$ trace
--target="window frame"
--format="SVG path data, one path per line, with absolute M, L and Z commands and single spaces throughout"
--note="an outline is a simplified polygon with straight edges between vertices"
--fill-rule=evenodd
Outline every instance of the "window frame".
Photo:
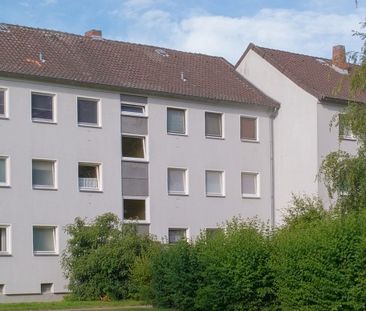
M 6 251 L 0 251 L 0 257 L 9 256 L 13 255 L 12 254 L 12 229 L 10 224 L 7 224 L 1 223 L 0 226 L 1 229 L 5 229 L 6 235 Z
M 149 197 L 143 196 L 123 196 L 122 199 L 122 208 L 123 222 L 126 223 L 131 223 L 146 224 L 150 224 L 150 204 Z M 125 219 L 124 216 L 124 200 L 144 200 L 145 202 L 145 218 L 144 220 L 130 219 Z
M 213 139 L 224 140 L 225 138 L 225 130 L 224 132 L 225 126 L 225 116 L 224 112 L 213 111 L 205 110 L 204 113 L 204 126 L 205 138 L 209 139 Z M 219 136 L 207 135 L 206 130 L 206 114 L 214 114 L 221 115 L 221 136 Z
M 177 107 L 168 106 L 167 108 L 166 106 L 166 132 L 168 135 L 179 136 L 188 136 L 188 110 L 187 108 Z M 169 109 L 174 110 L 179 110 L 184 112 L 184 133 L 172 132 L 171 133 L 168 129 L 168 113 Z
M 341 133 L 341 116 L 345 114 L 343 113 L 339 113 L 338 116 L 338 136 L 340 140 L 356 141 L 357 139 L 355 135 L 353 133 L 351 129 L 347 130 L 348 134 Z
M 180 241 L 174 242 L 170 242 L 170 234 L 169 234 L 171 230 L 184 230 L 185 232 L 185 240 L 184 238 L 180 240 L 190 241 L 189 240 L 189 228 L 185 227 L 169 227 L 168 230 L 168 240 L 167 238 L 168 245 L 174 245 L 178 243 Z
M 205 170 L 205 191 L 206 197 L 225 197 L 226 193 L 225 184 L 225 171 L 223 170 L 218 170 L 209 169 Z M 220 173 L 221 179 L 221 193 L 209 193 L 207 190 L 207 173 L 209 172 L 216 173 Z
M 32 227 L 32 250 L 33 256 L 59 256 L 59 229 L 57 225 L 41 224 L 33 224 Z M 54 230 L 53 231 L 54 251 L 35 251 L 34 248 L 34 228 L 51 228 Z
M 36 157 L 38 158 L 32 158 L 31 173 L 31 181 L 32 189 L 35 190 L 58 190 L 58 161 L 54 159 L 44 158 L 40 158 Z M 33 161 L 38 161 L 49 162 L 53 163 L 52 170 L 53 182 L 53 186 L 35 185 L 33 183 Z
M 0 119 L 6 120 L 9 119 L 9 89 L 5 87 L 0 86 L 0 91 L 4 92 L 4 114 L 0 114 Z
M 167 170 L 167 192 L 169 196 L 189 196 L 189 171 L 187 168 L 179 167 L 168 167 Z M 169 188 L 169 170 L 177 170 L 184 171 L 184 191 L 170 191 Z
M 136 162 L 147 162 L 149 161 L 148 152 L 148 144 L 147 139 L 148 141 L 148 137 L 147 135 L 131 134 L 121 133 L 121 158 L 123 161 Z M 123 144 L 122 139 L 123 141 L 123 137 L 138 138 L 143 140 L 143 149 L 144 157 L 142 158 L 128 157 L 124 157 L 123 154 L 123 149 L 122 151 Z
M 5 161 L 5 182 L 0 182 L 0 188 L 9 188 L 11 186 L 10 173 L 10 157 L 6 155 L 1 155 L 0 153 L 0 157 L 1 161 L 3 158 Z
M 34 123 L 57 124 L 57 103 L 56 105 L 57 99 L 57 94 L 55 93 L 36 90 L 31 90 L 30 92 L 31 112 L 30 117 L 31 115 L 31 121 Z M 37 95 L 46 96 L 51 96 L 52 98 L 52 119 L 33 118 L 33 107 L 32 96 L 33 94 Z
M 144 118 L 148 117 L 147 105 L 143 104 L 135 103 L 130 103 L 123 101 L 121 101 L 120 104 L 120 112 L 122 116 L 129 116 L 140 117 L 144 117 Z M 122 111 L 122 106 L 139 107 L 143 108 L 143 112 L 141 113 L 130 112 L 126 112 Z
M 76 98 L 76 113 L 77 125 L 80 127 L 99 128 L 102 128 L 102 99 L 97 97 L 87 96 L 77 95 Z M 79 122 L 79 99 L 82 100 L 95 102 L 97 105 L 97 123 Z
M 249 198 L 258 199 L 261 197 L 260 180 L 260 174 L 259 172 L 251 171 L 241 171 L 240 177 L 241 193 L 242 198 Z M 255 175 L 256 177 L 256 192 L 255 194 L 243 193 L 243 180 L 242 178 L 243 174 L 251 175 Z
M 80 161 L 79 161 L 78 163 L 77 170 L 77 187 L 79 192 L 103 192 L 103 173 L 102 166 L 103 166 L 101 162 Z M 92 166 L 96 168 L 96 172 L 98 185 L 98 188 L 96 188 L 80 187 L 80 183 L 79 179 L 80 179 L 79 173 L 79 169 L 80 165 L 88 166 Z
M 259 117 L 250 115 L 241 114 L 239 117 L 239 136 L 241 141 L 244 142 L 260 143 L 259 128 Z M 253 119 L 257 122 L 255 122 L 256 130 L 256 139 L 252 139 L 244 138 L 241 137 L 241 122 L 242 118 Z

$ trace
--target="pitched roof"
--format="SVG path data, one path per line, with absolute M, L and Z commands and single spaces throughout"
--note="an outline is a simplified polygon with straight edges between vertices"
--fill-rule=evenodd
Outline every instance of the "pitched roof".
M 157 51 L 158 47 L 101 39 L 94 39 L 89 37 L 49 30 L 5 24 L 0 24 L 0 75 L 30 78 L 58 82 L 79 84 L 124 91 L 181 97 L 192 97 L 197 99 L 255 104 L 276 107 L 280 105 L 262 93 L 237 73 L 234 67 L 223 58 L 184 52 L 168 49 L 164 49 L 168 56 L 161 55 Z
M 358 66 L 350 64 L 349 74 L 343 74 L 332 66 L 332 61 L 329 59 L 318 57 L 299 54 L 278 50 L 255 46 L 252 42 L 237 63 L 235 67 L 239 65 L 249 50 L 253 50 L 259 55 L 275 67 L 299 86 L 317 98 L 321 101 L 326 100 L 336 100 L 345 101 L 352 100 L 362 102 L 366 102 L 366 92 L 359 92 L 354 95 L 350 90 L 352 76 Z

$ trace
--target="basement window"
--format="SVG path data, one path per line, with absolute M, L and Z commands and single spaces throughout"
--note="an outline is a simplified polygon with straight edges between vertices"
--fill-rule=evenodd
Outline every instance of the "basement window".
M 173 244 L 177 243 L 181 240 L 187 240 L 187 229 L 175 228 L 169 228 L 168 231 L 168 240 L 169 244 Z

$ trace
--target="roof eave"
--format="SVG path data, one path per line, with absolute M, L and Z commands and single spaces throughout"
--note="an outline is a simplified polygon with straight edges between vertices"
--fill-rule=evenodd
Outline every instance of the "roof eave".
M 169 97 L 177 99 L 189 99 L 202 102 L 219 103 L 243 104 L 260 106 L 268 108 L 277 108 L 281 106 L 275 102 L 273 104 L 257 103 L 246 101 L 225 100 L 206 97 L 202 97 L 190 95 L 186 95 L 161 91 L 141 89 L 137 88 L 118 86 L 114 86 L 89 82 L 59 78 L 45 77 L 40 76 L 36 75 L 32 75 L 9 72 L 0 71 L 0 77 L 4 77 L 16 79 L 32 80 L 34 81 L 41 82 L 54 83 L 72 86 L 91 88 L 102 90 L 143 95 L 149 95 L 156 96 Z

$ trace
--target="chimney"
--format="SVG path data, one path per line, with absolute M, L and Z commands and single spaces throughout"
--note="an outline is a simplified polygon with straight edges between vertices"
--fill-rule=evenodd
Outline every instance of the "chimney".
M 349 67 L 346 61 L 346 57 L 345 46 L 341 45 L 338 45 L 333 47 L 332 64 L 340 69 L 344 70 L 348 70 L 349 68 Z
M 94 29 L 90 30 L 86 32 L 85 31 L 85 36 L 88 37 L 92 38 L 93 39 L 102 39 L 102 32 L 101 30 L 97 30 Z

